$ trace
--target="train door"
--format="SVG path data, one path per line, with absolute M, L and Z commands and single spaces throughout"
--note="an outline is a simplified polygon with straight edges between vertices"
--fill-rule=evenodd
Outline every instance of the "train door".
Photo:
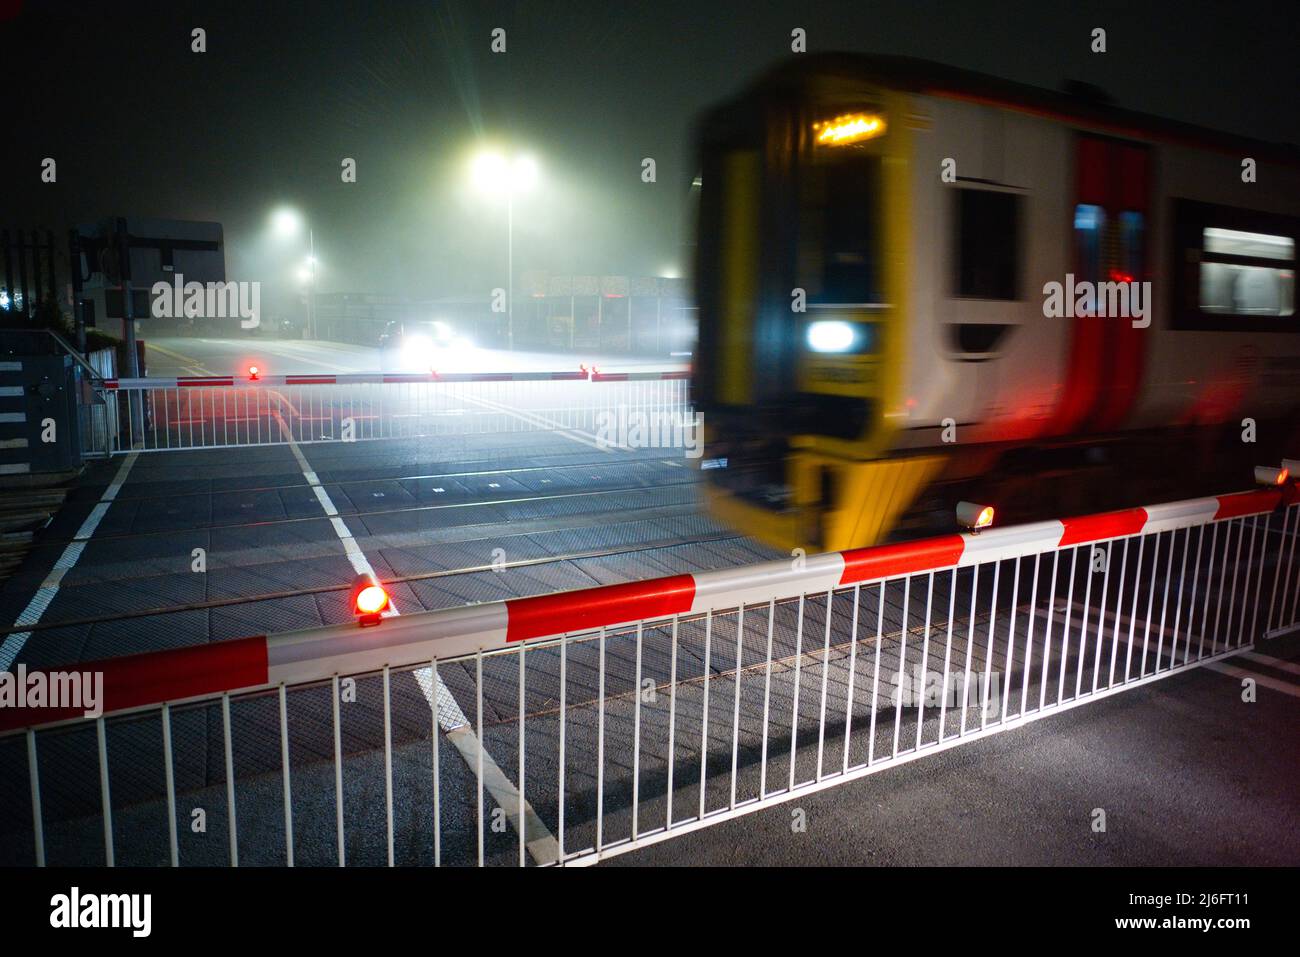
M 1075 140 L 1075 186 L 1072 226 L 1074 284 L 1091 283 L 1098 294 L 1106 283 L 1141 283 L 1149 279 L 1147 261 L 1150 179 L 1150 152 L 1144 145 L 1080 133 Z M 1073 316 L 1065 390 L 1052 431 L 1057 434 L 1098 433 L 1116 430 L 1125 423 L 1138 397 L 1144 368 L 1148 328 L 1136 326 L 1129 316 L 1099 315 L 1097 308 Z M 1099 306 L 1106 299 L 1095 293 L 1093 302 Z M 1150 315 L 1151 304 L 1145 296 L 1141 300 Z

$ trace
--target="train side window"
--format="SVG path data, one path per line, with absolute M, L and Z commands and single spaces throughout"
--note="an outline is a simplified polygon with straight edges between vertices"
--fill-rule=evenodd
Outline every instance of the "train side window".
M 1014 300 L 1019 298 L 1020 196 L 1009 192 L 962 188 L 955 192 L 955 297 L 994 300 Z
M 1105 210 L 1101 206 L 1090 204 L 1080 204 L 1075 207 L 1074 225 L 1076 248 L 1076 267 L 1079 272 L 1079 279 L 1096 282 L 1103 278 L 1103 240 L 1106 218 Z
M 1173 324 L 1175 328 L 1240 332 L 1251 331 L 1300 333 L 1300 323 L 1295 322 L 1294 284 L 1297 247 L 1300 243 L 1300 219 L 1263 211 L 1223 206 L 1185 199 L 1175 199 Z
M 1252 316 L 1291 316 L 1294 312 L 1295 240 L 1288 237 L 1205 226 L 1202 233 L 1202 248 L 1200 284 L 1200 309 L 1213 314 Z

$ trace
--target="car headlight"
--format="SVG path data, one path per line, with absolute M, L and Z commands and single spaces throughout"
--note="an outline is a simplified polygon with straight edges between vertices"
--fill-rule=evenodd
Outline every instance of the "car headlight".
M 433 354 L 433 342 L 429 337 L 421 335 L 403 337 L 400 348 L 403 359 L 418 361 L 426 359 Z

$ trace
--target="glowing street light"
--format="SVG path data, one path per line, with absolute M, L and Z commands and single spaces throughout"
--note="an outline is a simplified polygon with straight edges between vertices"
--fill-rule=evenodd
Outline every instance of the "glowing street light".
M 309 253 L 304 266 L 298 270 L 297 275 L 300 283 L 308 286 L 307 303 L 307 324 L 309 336 L 314 339 L 316 335 L 314 324 L 314 298 L 316 283 L 317 260 L 314 253 L 314 229 L 308 226 Z M 281 241 L 287 241 L 300 236 L 305 223 L 305 217 L 297 210 L 288 206 L 282 206 L 273 211 L 270 218 L 270 227 L 275 238 Z
M 493 196 L 505 194 L 507 206 L 508 256 L 507 325 L 508 348 L 513 350 L 513 204 L 515 195 L 533 189 L 539 178 L 539 169 L 536 160 L 530 156 L 522 154 L 509 158 L 498 152 L 489 150 L 475 154 L 471 164 L 471 178 L 475 187 L 480 193 Z
M 320 266 L 320 261 L 313 255 L 308 255 L 304 259 L 301 265 L 297 271 L 297 276 L 301 284 L 315 286 L 317 272 Z
M 280 207 L 271 214 L 271 228 L 275 236 L 280 239 L 289 239 L 300 235 L 304 222 L 302 215 L 296 210 L 289 207 Z
M 471 165 L 471 176 L 476 189 L 487 195 L 510 195 L 516 192 L 523 192 L 534 187 L 538 178 L 538 165 L 530 155 L 520 155 L 508 160 L 501 152 L 485 151 L 475 155 Z

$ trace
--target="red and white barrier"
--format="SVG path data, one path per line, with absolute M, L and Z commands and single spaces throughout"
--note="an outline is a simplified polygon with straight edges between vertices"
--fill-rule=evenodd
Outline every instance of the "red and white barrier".
M 218 388 L 222 387 L 381 384 L 576 381 L 607 382 L 652 381 L 673 381 L 689 379 L 689 372 L 684 370 L 604 373 L 593 370 L 555 372 L 537 371 L 496 372 L 360 373 L 325 374 L 192 376 L 124 378 L 104 379 L 104 388 L 111 391 L 130 390 L 160 390 L 182 388 Z
M 402 667 L 506 648 L 518 642 L 753 605 L 911 575 L 1045 553 L 1067 547 L 1193 527 L 1224 520 L 1263 515 L 1300 500 L 1300 482 L 1282 487 L 864 548 L 693 574 L 686 574 L 394 617 L 371 629 L 348 624 L 83 663 L 60 670 L 104 673 L 104 713 L 113 713 L 281 685 L 299 684 L 345 675 Z M 50 709 L 0 708 L 0 732 L 81 718 L 80 713 Z

